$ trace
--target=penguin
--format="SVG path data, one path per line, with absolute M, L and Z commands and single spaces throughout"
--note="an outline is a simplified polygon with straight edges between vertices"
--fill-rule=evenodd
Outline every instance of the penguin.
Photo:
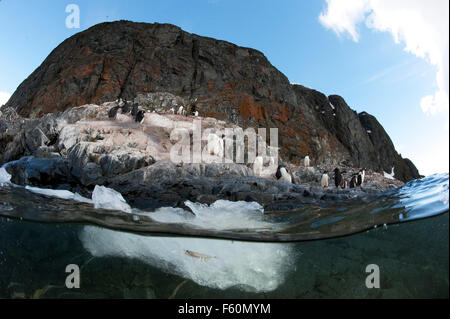
M 195 117 L 198 117 L 199 116 L 199 112 L 197 111 L 195 111 L 194 114 Z
M 223 156 L 224 152 L 224 142 L 218 135 L 214 133 L 210 133 L 208 136 L 207 140 L 207 144 L 208 150 L 210 155 Z
M 135 122 L 138 122 L 142 124 L 144 120 L 145 116 L 145 112 L 142 110 L 138 110 L 140 111 L 137 111 L 135 118 Z
M 260 176 L 261 174 L 262 169 L 263 165 L 263 157 L 261 156 L 257 156 L 255 159 L 253 167 L 254 175 L 256 176 Z
M 323 188 L 327 188 L 328 186 L 329 179 L 328 172 L 329 171 L 325 171 L 322 175 L 321 180 L 321 185 Z
M 116 106 L 112 108 L 108 111 L 108 117 L 111 118 L 115 118 L 119 109 L 119 106 Z
M 292 183 L 292 177 L 289 173 L 284 165 L 279 165 L 277 169 L 276 176 L 277 179 L 280 180 L 286 181 L 290 183 Z
M 342 175 L 339 169 L 340 168 L 335 168 L 334 170 L 334 174 L 335 186 L 336 188 L 340 186 L 341 186 L 341 185 L 343 181 Z
M 122 110 L 122 114 L 125 114 L 130 112 L 131 110 L 131 105 L 127 102 L 123 105 Z
M 357 183 L 357 174 L 354 174 L 351 178 L 349 187 L 351 188 L 355 188 Z
M 309 167 L 310 165 L 310 159 L 308 155 L 306 157 L 305 155 L 304 161 L 304 165 L 305 167 Z
M 362 169 L 358 172 L 357 177 L 356 185 L 362 187 L 362 186 L 364 182 L 365 174 L 365 170 L 364 168 Z
M 279 165 L 277 168 L 276 174 L 275 175 L 277 179 L 280 179 L 282 175 L 281 174 L 280 169 L 284 167 L 284 165 Z
M 182 106 L 180 106 L 177 112 L 178 115 L 183 115 L 183 113 L 184 107 Z
M 133 117 L 137 117 L 136 116 L 139 110 L 138 104 L 133 104 L 131 108 L 131 114 Z
M 170 110 L 171 115 L 172 114 L 175 114 L 175 109 L 173 106 Z

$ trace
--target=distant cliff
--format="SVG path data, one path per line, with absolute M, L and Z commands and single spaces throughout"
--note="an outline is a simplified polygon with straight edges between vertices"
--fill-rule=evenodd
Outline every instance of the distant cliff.
M 88 103 L 100 103 L 121 98 L 132 100 L 140 93 L 157 92 L 168 92 L 180 96 L 203 115 L 225 120 L 244 127 L 279 127 L 280 155 L 286 160 L 298 164 L 305 155 L 310 155 L 314 164 L 344 164 L 390 172 L 394 165 L 396 178 L 405 181 L 420 177 L 414 163 L 399 156 L 386 132 L 374 117 L 364 112 L 359 114 L 350 109 L 342 97 L 334 95 L 328 97 L 317 91 L 298 85 L 291 85 L 287 78 L 273 66 L 261 52 L 229 43 L 188 33 L 175 26 L 167 24 L 153 24 L 119 21 L 110 23 L 102 23 L 69 38 L 59 45 L 31 75 L 19 86 L 6 105 L 14 108 L 21 116 L 36 117 Z

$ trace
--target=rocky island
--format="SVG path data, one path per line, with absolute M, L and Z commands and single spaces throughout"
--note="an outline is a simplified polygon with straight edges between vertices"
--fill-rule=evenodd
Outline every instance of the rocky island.
M 62 42 L 20 86 L 0 111 L 0 161 L 16 184 L 68 190 L 90 197 L 95 185 L 104 185 L 119 192 L 135 207 L 154 208 L 165 206 L 183 207 L 186 200 L 209 204 L 219 199 L 259 202 L 267 210 L 289 209 L 299 203 L 321 200 L 344 200 L 397 187 L 420 176 L 414 164 L 397 153 L 390 138 L 376 118 L 366 112 L 358 113 L 351 109 L 342 97 L 335 95 L 328 96 L 304 86 L 293 84 L 267 60 L 261 52 L 229 43 L 188 33 L 173 25 L 120 21 L 99 24 Z M 291 183 L 276 178 L 277 166 L 264 158 L 262 170 L 255 174 L 254 163 L 172 163 L 169 151 L 174 144 L 170 132 L 176 128 L 184 128 L 191 133 L 194 120 L 201 120 L 204 127 L 219 131 L 228 127 L 278 128 L 279 159 L 291 174 Z M 333 172 L 336 167 L 345 172 L 344 179 L 348 180 L 362 168 L 366 168 L 364 187 L 349 188 L 334 187 Z M 330 178 L 329 187 L 321 187 L 321 178 L 327 171 Z M 311 160 L 309 167 L 305 167 L 304 159 L 307 155 Z

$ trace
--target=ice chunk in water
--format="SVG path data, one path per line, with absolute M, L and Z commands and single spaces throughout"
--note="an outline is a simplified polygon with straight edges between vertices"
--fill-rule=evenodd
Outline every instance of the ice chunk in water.
M 93 192 L 92 197 L 94 204 L 94 208 L 100 208 L 114 210 L 119 210 L 128 213 L 132 213 L 131 207 L 127 204 L 125 200 L 120 193 L 112 189 L 102 186 L 96 185 Z
M 209 229 L 226 229 L 253 228 L 266 228 L 274 225 L 263 220 L 264 210 L 262 206 L 255 202 L 247 202 L 241 201 L 235 202 L 224 200 L 218 200 L 210 205 L 208 205 L 186 201 L 185 205 L 189 207 L 193 212 L 195 216 L 179 208 L 164 207 L 157 210 L 153 213 L 146 214 L 158 222 L 171 223 L 180 223 L 193 225 Z
M 73 200 L 75 201 L 88 203 L 92 203 L 92 200 L 89 199 L 82 196 L 77 193 L 73 193 L 69 191 L 65 190 L 61 190 L 47 189 L 29 186 L 25 186 L 25 190 L 26 189 L 32 192 L 48 196 L 57 197 L 57 198 Z
M 11 179 L 11 175 L 8 173 L 4 167 L 0 167 L 0 184 L 4 184 L 9 183 Z

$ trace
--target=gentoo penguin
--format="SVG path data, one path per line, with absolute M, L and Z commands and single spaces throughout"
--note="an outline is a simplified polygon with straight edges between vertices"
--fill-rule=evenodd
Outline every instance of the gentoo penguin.
M 309 167 L 310 165 L 310 159 L 308 155 L 306 157 L 305 155 L 304 161 L 304 165 L 305 167 Z
M 321 180 L 321 185 L 323 188 L 327 188 L 328 186 L 329 179 L 328 172 L 329 171 L 325 171 L 322 175 Z
M 111 118 L 115 118 L 119 109 L 119 106 L 116 106 L 112 108 L 108 111 L 108 117 Z
M 172 114 L 175 114 L 175 109 L 173 106 L 170 110 L 171 115 Z
M 292 183 L 292 177 L 289 173 L 284 165 L 279 165 L 277 169 L 276 176 L 277 179 L 280 180 L 286 181 L 290 183 Z
M 141 123 L 142 124 L 145 117 L 145 112 L 142 110 L 138 110 L 140 111 L 137 111 L 135 118 L 135 122 Z
M 255 159 L 253 166 L 254 175 L 256 176 L 260 176 L 262 171 L 263 163 L 263 157 L 261 156 L 257 156 Z
M 184 107 L 182 106 L 180 106 L 177 112 L 178 115 L 183 115 L 183 113 Z
M 199 112 L 197 111 L 195 111 L 194 114 L 195 117 L 198 117 L 199 116 Z
M 335 168 L 334 171 L 334 175 L 335 187 L 337 187 L 341 186 L 341 185 L 343 181 L 342 175 L 339 169 L 340 168 Z

